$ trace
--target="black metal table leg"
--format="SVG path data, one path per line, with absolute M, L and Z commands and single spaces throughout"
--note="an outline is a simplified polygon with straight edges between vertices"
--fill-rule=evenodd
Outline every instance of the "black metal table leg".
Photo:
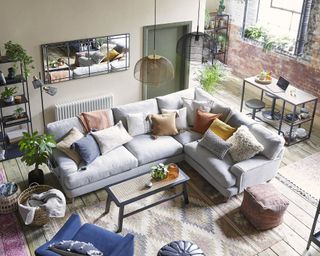
M 282 126 L 283 120 L 285 109 L 285 105 L 286 101 L 283 100 L 283 103 L 281 112 L 281 116 L 279 122 L 278 134 L 280 135 L 281 133 Z
M 308 137 L 309 138 L 310 138 L 313 126 L 315 116 L 317 105 L 318 100 L 316 98 L 314 101 L 314 106 L 313 110 L 312 117 L 309 130 Z
M 241 97 L 240 112 L 242 112 L 243 106 L 244 97 L 245 91 L 245 80 L 243 80 L 242 93 Z
M 186 183 L 183 183 L 183 195 L 185 204 L 189 204 L 189 200 L 188 196 L 187 185 Z
M 295 120 L 296 112 L 296 107 L 298 106 L 294 105 L 293 108 L 293 115 L 292 119 L 290 123 L 290 127 L 288 140 L 287 144 L 290 145 L 292 138 L 291 138 L 293 130 L 293 128 Z
M 111 204 L 112 199 L 111 201 L 111 196 L 109 195 L 108 194 L 107 198 L 105 212 L 105 214 L 109 213 Z
M 124 206 L 120 206 L 119 209 L 118 224 L 118 230 L 115 232 L 118 233 L 122 231 L 123 221 L 124 210 Z

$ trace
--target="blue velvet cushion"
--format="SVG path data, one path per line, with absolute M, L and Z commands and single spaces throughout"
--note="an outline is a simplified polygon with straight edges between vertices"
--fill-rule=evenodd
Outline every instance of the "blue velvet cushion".
M 70 256 L 76 255 L 99 256 L 103 256 L 103 253 L 100 251 L 90 243 L 80 242 L 81 241 L 67 240 L 63 240 L 59 242 L 49 246 L 49 249 L 61 255 Z
M 88 135 L 73 143 L 71 147 L 78 152 L 81 158 L 85 165 L 87 165 L 94 161 L 100 154 L 99 146 L 98 145 L 94 138 L 91 134 L 88 134 Z

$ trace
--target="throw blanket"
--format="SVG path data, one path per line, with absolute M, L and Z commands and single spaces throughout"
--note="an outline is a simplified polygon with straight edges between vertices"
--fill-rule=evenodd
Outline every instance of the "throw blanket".
M 107 111 L 103 110 L 97 110 L 99 111 L 85 112 L 81 113 L 79 116 L 79 118 L 82 124 L 86 131 L 87 132 L 89 132 L 93 130 L 100 130 L 108 128 L 111 126 L 109 119 L 109 117 Z
M 66 209 L 66 200 L 64 194 L 60 191 L 56 189 L 51 189 L 47 191 L 39 194 L 33 194 L 28 200 L 26 205 L 20 205 L 19 208 L 20 214 L 25 224 L 28 225 L 32 223 L 34 218 L 35 212 L 38 207 L 44 207 L 47 212 L 49 217 L 64 217 Z

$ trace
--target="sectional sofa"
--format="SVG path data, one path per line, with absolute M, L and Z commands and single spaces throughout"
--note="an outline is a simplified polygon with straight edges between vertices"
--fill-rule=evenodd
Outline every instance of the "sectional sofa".
M 264 147 L 262 152 L 250 159 L 234 164 L 228 153 L 223 160 L 217 158 L 209 151 L 198 144 L 203 135 L 189 130 L 174 136 L 161 136 L 155 140 L 149 133 L 136 136 L 129 142 L 98 158 L 87 167 L 77 166 L 75 162 L 57 149 L 53 155 L 57 167 L 52 170 L 58 178 L 67 197 L 72 198 L 100 189 L 110 184 L 150 171 L 151 166 L 161 162 L 165 163 L 186 161 L 223 195 L 227 198 L 242 192 L 244 188 L 271 180 L 276 174 L 284 152 L 284 141 L 281 137 L 262 126 L 238 111 L 232 110 L 227 106 L 199 88 L 185 90 L 159 97 L 116 107 L 106 110 L 109 114 L 112 123 L 115 124 L 121 120 L 125 128 L 127 128 L 126 115 L 133 113 L 147 112 L 151 114 L 157 114 L 162 109 L 179 109 L 183 107 L 182 97 L 214 103 L 217 109 L 228 114 L 224 118 L 227 123 L 235 127 L 246 125 Z M 76 127 L 83 132 L 83 128 L 77 117 L 76 117 L 47 124 L 47 132 L 54 135 L 56 140 L 60 141 L 71 128 Z

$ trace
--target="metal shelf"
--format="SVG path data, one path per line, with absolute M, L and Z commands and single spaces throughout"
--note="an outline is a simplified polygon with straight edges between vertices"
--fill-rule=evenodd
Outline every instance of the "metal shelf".
M 9 86 L 7 85 L 22 84 L 20 83 L 25 82 L 25 80 L 22 75 L 18 75 L 13 79 L 9 79 L 6 77 L 5 76 L 6 82 L 6 84 L 0 83 L 0 87 Z
M 24 96 L 26 95 L 18 95 L 21 96 L 21 102 L 17 103 L 16 102 L 8 103 L 4 102 L 4 100 L 2 99 L 0 99 L 0 108 L 3 108 L 15 106 L 28 103 L 28 101 L 26 97 Z

